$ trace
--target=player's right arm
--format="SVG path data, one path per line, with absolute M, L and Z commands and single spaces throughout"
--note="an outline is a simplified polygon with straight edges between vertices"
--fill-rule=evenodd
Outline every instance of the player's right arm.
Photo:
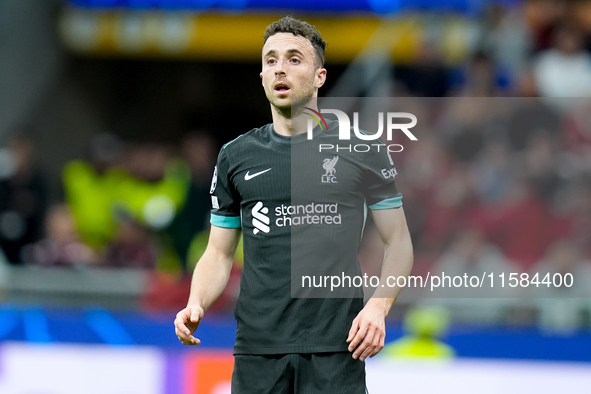
M 187 306 L 177 314 L 174 322 L 176 334 L 181 342 L 186 345 L 198 345 L 202 342 L 193 336 L 202 319 L 205 312 L 221 294 L 228 282 L 236 249 L 239 242 L 241 232 L 240 228 L 223 228 L 212 224 L 208 244 L 204 253 L 198 262 L 193 273 L 190 295 Z

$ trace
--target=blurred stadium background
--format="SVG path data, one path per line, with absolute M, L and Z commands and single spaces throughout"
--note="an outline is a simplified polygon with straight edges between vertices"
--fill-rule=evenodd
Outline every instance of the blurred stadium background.
M 415 98 L 418 120 L 427 119 L 431 130 L 401 154 L 394 154 L 415 250 L 415 274 L 491 266 L 514 272 L 572 272 L 578 286 L 525 294 L 520 298 L 414 300 L 396 303 L 388 320 L 388 349 L 368 363 L 369 392 L 463 393 L 588 392 L 591 385 L 591 302 L 578 291 L 591 282 L 591 0 L 348 0 L 344 1 L 194 0 L 1 0 L 0 5 L 0 349 L 0 394 L 130 393 L 144 394 L 229 393 L 234 327 L 232 308 L 238 292 L 241 258 L 238 254 L 230 284 L 199 327 L 203 348 L 186 348 L 178 343 L 171 322 L 187 300 L 190 273 L 207 240 L 210 178 L 219 146 L 240 134 L 271 121 L 259 78 L 262 32 L 269 23 L 290 12 L 315 24 L 327 41 L 328 82 L 321 95 Z M 382 248 L 370 225 L 360 254 L 366 271 L 375 274 Z M 437 105 L 426 105 L 422 97 L 438 97 Z

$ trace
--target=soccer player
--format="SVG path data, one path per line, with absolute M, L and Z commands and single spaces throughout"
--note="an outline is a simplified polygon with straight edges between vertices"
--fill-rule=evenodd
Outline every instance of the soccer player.
M 391 288 L 363 304 L 363 298 L 356 293 L 338 298 L 318 296 L 315 292 L 308 298 L 301 278 L 294 274 L 316 267 L 323 273 L 332 272 L 336 275 L 360 274 L 358 250 L 368 206 L 385 247 L 385 252 L 379 289 L 388 276 L 408 276 L 412 266 L 412 248 L 399 194 L 394 183 L 395 170 L 388 152 L 384 149 L 361 153 L 348 151 L 330 152 L 318 151 L 319 142 L 335 143 L 338 136 L 338 122 L 329 120 L 324 128 L 314 127 L 312 139 L 307 138 L 305 110 L 318 110 L 316 103 L 319 88 L 324 84 L 327 72 L 323 67 L 326 44 L 314 26 L 288 16 L 267 26 L 262 54 L 262 84 L 271 108 L 273 122 L 242 135 L 225 145 L 220 151 L 211 186 L 212 209 L 210 238 L 206 250 L 195 268 L 187 307 L 178 313 L 174 322 L 178 339 L 185 345 L 197 345 L 201 343 L 194 335 L 205 312 L 226 287 L 239 237 L 243 234 L 244 260 L 240 292 L 235 311 L 237 325 L 232 392 L 236 394 L 249 393 L 365 393 L 365 358 L 375 356 L 384 346 L 386 317 L 401 288 Z M 355 135 L 350 142 L 361 141 Z

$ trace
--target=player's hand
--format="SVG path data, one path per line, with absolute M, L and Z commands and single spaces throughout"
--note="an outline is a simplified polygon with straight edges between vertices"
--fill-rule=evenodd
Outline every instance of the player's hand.
M 175 332 L 182 344 L 189 345 L 199 345 L 201 341 L 193 336 L 199 325 L 204 314 L 204 310 L 200 306 L 194 305 L 193 306 L 189 306 L 177 313 L 174 323 L 175 327 Z
M 353 321 L 346 343 L 349 343 L 348 351 L 353 352 L 352 357 L 363 361 L 368 357 L 372 357 L 379 353 L 383 348 L 385 343 L 385 319 L 386 313 L 383 306 L 379 303 L 377 299 L 371 299 Z

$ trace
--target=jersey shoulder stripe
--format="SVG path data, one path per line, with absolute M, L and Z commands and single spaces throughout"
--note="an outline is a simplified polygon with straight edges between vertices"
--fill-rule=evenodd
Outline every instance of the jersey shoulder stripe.
M 369 206 L 370 209 L 375 210 L 380 210 L 398 208 L 402 206 L 402 195 L 398 194 L 400 195 L 394 197 L 383 200 L 375 204 Z
M 241 218 L 238 216 L 224 216 L 211 213 L 210 219 L 210 223 L 215 226 L 225 228 L 241 228 Z

